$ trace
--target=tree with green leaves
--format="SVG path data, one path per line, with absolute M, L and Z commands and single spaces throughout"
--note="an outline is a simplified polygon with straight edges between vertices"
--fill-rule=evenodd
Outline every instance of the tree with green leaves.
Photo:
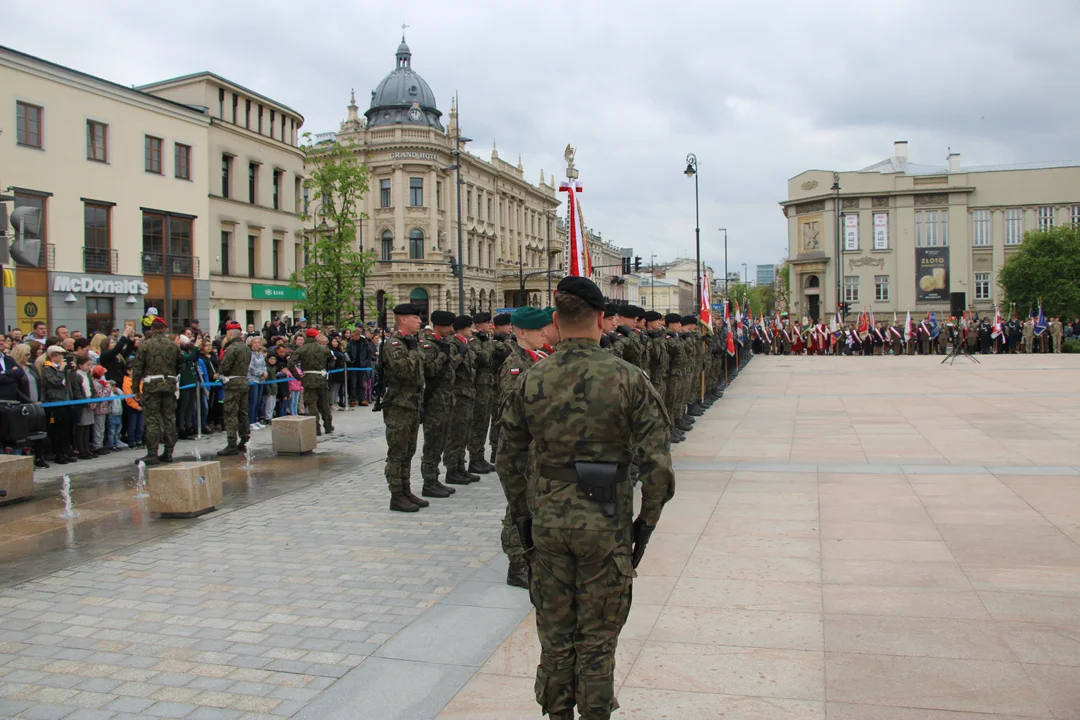
M 302 218 L 305 223 L 311 223 L 304 236 L 305 263 L 303 268 L 291 275 L 292 287 L 305 287 L 307 292 L 306 311 L 309 322 L 320 324 L 332 323 L 337 327 L 357 316 L 366 280 L 375 261 L 374 252 L 364 252 L 356 247 L 357 223 L 367 216 L 356 208 L 369 189 L 369 172 L 352 147 L 335 142 L 310 145 L 310 133 L 304 135 L 309 142 L 302 147 L 305 154 L 305 168 L 308 176 L 303 183 L 311 199 L 310 207 L 305 206 Z M 368 296 L 365 300 L 372 308 L 374 298 Z
M 1046 230 L 1026 232 L 1021 246 L 1005 263 L 998 274 L 998 283 L 1004 289 L 1006 304 L 1002 314 L 1010 304 L 1015 304 L 1019 315 L 1024 316 L 1041 303 L 1045 315 L 1072 318 L 1080 316 L 1080 226 L 1070 225 Z

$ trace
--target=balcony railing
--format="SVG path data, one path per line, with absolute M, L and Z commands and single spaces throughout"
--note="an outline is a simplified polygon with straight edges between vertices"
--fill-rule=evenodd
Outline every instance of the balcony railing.
M 144 274 L 165 274 L 167 259 L 169 273 L 174 276 L 196 277 L 199 273 L 199 258 L 194 256 L 171 254 L 166 256 L 162 253 L 153 253 L 143 252 L 142 257 L 142 269 Z
M 118 255 L 116 249 L 104 248 L 83 247 L 83 266 L 85 272 L 112 274 L 116 272 L 118 261 Z

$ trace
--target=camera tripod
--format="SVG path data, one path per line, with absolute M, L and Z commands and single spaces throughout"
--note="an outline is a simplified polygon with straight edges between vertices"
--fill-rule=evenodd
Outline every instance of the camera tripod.
M 957 357 L 965 357 L 976 364 L 981 364 L 979 360 L 970 354 L 960 352 L 962 346 L 962 342 L 954 342 L 951 352 L 942 360 L 940 364 L 947 362 L 952 365 Z

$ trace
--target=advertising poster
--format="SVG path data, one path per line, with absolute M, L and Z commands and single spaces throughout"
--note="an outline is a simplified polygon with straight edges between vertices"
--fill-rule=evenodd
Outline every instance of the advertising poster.
M 949 252 L 948 247 L 915 248 L 916 270 L 916 302 L 949 302 L 949 280 L 948 276 L 949 258 Z

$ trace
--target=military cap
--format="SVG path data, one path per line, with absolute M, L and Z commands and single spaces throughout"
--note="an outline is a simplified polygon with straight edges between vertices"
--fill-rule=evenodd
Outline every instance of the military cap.
M 419 311 L 410 303 L 402 303 L 395 306 L 392 311 L 394 315 L 419 315 Z M 303 317 L 296 322 L 303 322 Z
M 451 326 L 453 323 L 456 317 L 454 313 L 447 311 L 437 311 L 432 312 L 430 317 L 432 325 L 445 326 Z
M 666 323 L 671 324 L 682 323 L 682 316 L 676 313 L 669 313 L 663 318 Z
M 603 294 L 597 285 L 590 279 L 578 276 L 567 276 L 558 282 L 557 292 L 574 295 L 582 299 L 585 303 L 598 310 L 604 311 L 606 309 Z
M 536 330 L 544 328 L 551 323 L 549 314 L 543 310 L 533 307 L 524 307 L 518 309 L 513 313 L 512 320 L 512 326 L 527 330 Z
M 618 306 L 612 303 L 605 304 L 604 317 L 607 318 L 614 317 L 618 312 Z
M 507 326 L 512 324 L 512 317 L 510 313 L 501 313 L 494 316 L 493 321 L 495 326 Z
M 697 325 L 697 318 L 692 315 L 683 316 L 681 321 L 683 325 Z
M 543 310 L 546 315 L 548 319 L 548 325 L 553 324 L 555 311 L 554 308 L 548 307 Z
M 646 322 L 650 322 L 657 321 L 663 319 L 663 316 L 659 312 L 653 311 L 646 311 L 643 317 Z
M 491 321 L 491 314 L 486 312 L 482 311 L 474 314 L 472 317 L 474 323 L 486 323 Z
M 629 308 L 633 315 L 627 317 L 633 317 L 636 319 L 643 319 L 644 317 L 645 311 L 641 308 L 635 305 L 630 305 Z
M 235 321 L 230 321 L 226 323 L 225 328 L 227 330 L 241 330 L 242 328 L 239 322 Z
M 452 324 L 453 330 L 460 330 L 469 327 L 473 325 L 473 319 L 467 315 L 462 315 L 455 318 Z
M 310 338 L 317 337 L 319 333 L 318 329 L 314 328 L 309 328 L 305 330 L 305 335 Z

